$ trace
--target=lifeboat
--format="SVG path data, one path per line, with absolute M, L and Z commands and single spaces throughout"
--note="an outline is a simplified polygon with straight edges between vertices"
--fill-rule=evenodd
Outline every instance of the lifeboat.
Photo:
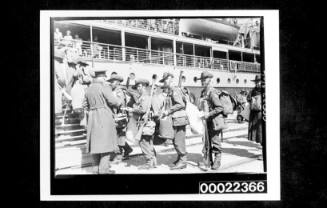
M 186 33 L 198 35 L 215 40 L 224 40 L 233 41 L 236 39 L 239 29 L 240 29 L 238 25 L 235 25 L 223 20 L 215 19 L 180 19 L 179 25 L 179 29 L 181 33 Z

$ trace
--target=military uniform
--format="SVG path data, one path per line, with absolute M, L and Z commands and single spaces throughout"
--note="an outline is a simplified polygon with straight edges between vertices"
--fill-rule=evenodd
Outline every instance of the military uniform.
M 208 135 L 212 145 L 211 150 L 215 157 L 213 164 L 210 164 L 213 170 L 214 169 L 218 169 L 220 166 L 221 156 L 222 152 L 221 139 L 220 135 L 225 127 L 225 124 L 223 112 L 224 109 L 222 104 L 219 98 L 219 96 L 221 92 L 210 86 L 201 91 L 201 98 L 199 99 L 204 99 L 207 103 L 208 105 L 207 126 L 208 131 Z M 211 78 L 214 76 L 212 74 L 207 72 L 203 72 L 200 79 Z M 203 149 L 204 153 L 205 149 Z
M 99 174 L 106 173 L 111 173 L 110 169 L 110 160 L 113 160 L 115 156 L 115 152 L 118 150 L 117 139 L 117 134 L 114 120 L 112 111 L 110 107 L 119 107 L 121 104 L 119 100 L 113 96 L 112 92 L 109 87 L 105 87 L 102 81 L 95 79 L 86 91 L 83 106 L 86 111 L 88 111 L 87 134 L 87 147 L 86 152 L 91 154 L 100 155 L 100 160 L 98 170 Z
M 219 99 L 219 96 L 220 92 L 212 87 L 205 89 L 201 92 L 201 98 L 206 100 L 208 102 L 209 108 L 209 116 L 207 120 L 208 133 L 210 138 L 212 142 L 212 147 L 213 153 L 217 154 L 222 152 L 221 143 L 221 137 L 220 139 L 219 135 L 221 132 L 221 130 L 216 130 L 214 129 L 219 129 L 219 125 L 222 124 L 224 117 L 222 113 L 223 111 L 223 107 Z
M 126 141 L 126 133 L 128 121 L 127 114 L 128 113 L 124 111 L 119 108 L 117 109 L 116 110 L 116 115 L 119 115 L 126 116 L 126 120 L 122 120 L 121 122 L 117 123 L 118 144 L 119 145 L 120 153 L 123 154 L 125 160 L 126 159 L 127 159 L 129 155 L 133 150 L 130 146 Z M 121 100 L 122 104 L 121 108 L 122 107 L 127 107 L 127 97 L 122 88 L 120 87 L 119 87 L 114 90 L 115 97 L 116 95 L 117 97 L 117 98 Z
M 153 145 L 153 135 L 142 135 L 139 142 L 140 147 L 146 159 L 147 163 L 139 168 L 143 168 L 147 169 L 155 167 L 157 162 L 156 159 L 156 152 Z M 148 108 L 151 107 L 151 96 L 145 93 L 138 98 L 137 98 L 136 102 L 133 107 L 133 115 L 137 117 L 135 118 L 138 120 L 142 120 L 142 116 L 144 116 Z M 136 80 L 135 85 L 136 87 L 138 84 L 149 85 L 149 81 L 142 79 L 138 79 L 140 80 Z
M 172 87 L 168 89 L 168 95 L 167 95 L 171 100 L 171 107 L 168 111 L 168 115 L 172 115 L 172 123 L 174 131 L 174 135 L 173 144 L 178 156 L 176 161 L 174 163 L 175 166 L 171 167 L 171 169 L 179 169 L 186 168 L 186 164 L 187 156 L 185 140 L 186 136 L 186 127 L 189 123 L 189 121 L 185 110 L 186 106 L 185 100 L 184 99 L 182 90 L 178 87 Z M 163 78 L 159 81 L 162 82 L 170 76 L 173 77 L 173 75 L 169 73 L 164 73 Z
M 122 86 L 117 86 L 113 91 L 114 96 L 118 99 L 119 99 L 122 104 L 119 108 L 114 108 L 113 110 L 115 114 L 116 123 L 117 135 L 117 140 L 120 152 L 120 159 L 122 159 L 121 156 L 124 156 L 124 159 L 127 159 L 129 155 L 133 150 L 128 144 L 126 141 L 126 132 L 128 119 L 127 116 L 127 112 L 123 111 L 122 108 L 127 106 L 127 97 Z M 109 82 L 116 80 L 120 82 L 123 82 L 123 78 L 121 76 L 117 75 L 111 75 L 111 77 L 106 81 Z

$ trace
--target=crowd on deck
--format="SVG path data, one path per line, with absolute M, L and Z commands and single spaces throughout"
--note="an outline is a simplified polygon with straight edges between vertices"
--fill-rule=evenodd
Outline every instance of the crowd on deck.
M 129 27 L 134 27 L 142 29 L 150 30 L 151 31 L 167 33 L 177 35 L 179 34 L 179 23 L 178 19 L 128 19 L 126 20 L 101 20 L 103 21 L 112 24 L 117 24 Z

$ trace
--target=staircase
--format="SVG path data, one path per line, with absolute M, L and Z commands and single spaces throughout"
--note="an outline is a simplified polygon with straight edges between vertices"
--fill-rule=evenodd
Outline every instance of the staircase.
M 88 154 L 85 154 L 86 146 L 86 131 L 85 127 L 80 125 L 80 119 L 76 113 L 73 113 L 70 109 L 63 112 L 65 113 L 56 114 L 55 119 L 55 168 L 56 170 L 74 167 L 83 167 L 92 164 L 93 160 L 92 156 Z

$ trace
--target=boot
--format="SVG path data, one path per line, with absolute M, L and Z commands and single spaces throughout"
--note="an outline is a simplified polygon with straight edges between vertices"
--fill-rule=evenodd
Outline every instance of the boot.
M 123 147 L 124 152 L 123 156 L 123 160 L 125 160 L 129 158 L 129 154 L 134 151 L 133 150 L 128 144 L 128 143 L 125 142 L 125 145 Z
M 208 171 L 210 169 L 211 165 L 209 164 L 208 163 L 204 158 L 203 161 L 198 162 L 198 167 L 203 171 Z
M 172 167 L 175 166 L 180 160 L 180 156 L 178 154 L 177 159 L 173 162 L 174 163 L 168 166 Z
M 185 169 L 187 166 L 186 162 L 179 161 L 180 162 L 176 162 L 178 163 L 169 169 L 171 170 L 174 170 Z
M 98 173 L 101 174 L 114 174 L 115 172 L 115 171 L 110 169 L 111 167 L 110 162 L 110 158 L 109 154 L 104 154 L 99 157 L 101 157 L 100 160 L 98 168 Z
M 110 162 L 113 164 L 117 164 L 121 162 L 123 158 L 123 148 L 122 146 L 118 146 L 119 148 L 119 152 L 112 156 L 111 157 Z
M 170 170 L 185 169 L 187 167 L 186 160 L 186 155 L 181 156 L 180 154 L 178 157 L 179 158 L 176 164 L 170 168 Z
M 219 154 L 215 154 L 215 159 L 212 166 L 212 169 L 215 170 L 219 169 L 219 168 L 221 165 L 221 153 L 217 153 Z
M 139 167 L 138 169 L 148 169 L 146 170 L 156 168 L 157 163 L 155 157 L 154 159 L 148 160 L 147 163 Z

